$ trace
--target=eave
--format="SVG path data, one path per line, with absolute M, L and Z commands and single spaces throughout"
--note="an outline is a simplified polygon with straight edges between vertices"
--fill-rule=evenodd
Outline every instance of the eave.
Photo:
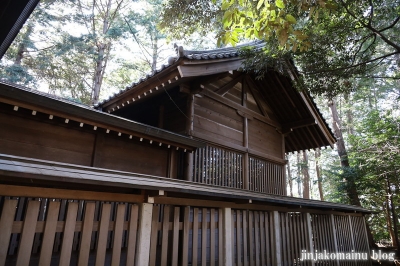
M 49 115 L 62 117 L 67 120 L 72 120 L 86 124 L 91 125 L 95 128 L 102 128 L 107 130 L 116 132 L 120 135 L 124 134 L 130 138 L 134 137 L 147 139 L 161 143 L 170 145 L 190 151 L 205 145 L 203 142 L 181 135 L 126 119 L 110 114 L 99 111 L 84 105 L 79 104 L 64 100 L 51 98 L 47 95 L 18 86 L 0 82 L 0 101 L 14 106 L 18 111 L 18 107 L 26 108 L 38 112 L 42 112 Z
M 209 201 L 214 200 L 219 200 L 237 202 L 243 205 L 243 202 L 252 202 L 256 204 L 266 204 L 275 208 L 283 207 L 293 211 L 297 211 L 309 209 L 334 212 L 361 213 L 370 213 L 372 212 L 361 207 L 336 203 L 298 198 L 253 192 L 245 190 L 232 188 L 214 186 L 209 184 L 203 184 L 180 180 L 173 179 L 112 170 L 95 168 L 34 159 L 0 154 L 0 177 L 6 178 L 10 181 L 18 179 L 19 184 L 23 184 L 19 181 L 26 180 L 30 183 L 38 184 L 43 181 L 62 182 L 86 185 L 90 185 L 127 188 L 158 191 L 162 190 L 168 193 L 174 193 L 182 196 L 181 202 L 183 205 L 186 196 L 189 200 L 196 195 L 201 197 L 204 200 L 205 195 Z

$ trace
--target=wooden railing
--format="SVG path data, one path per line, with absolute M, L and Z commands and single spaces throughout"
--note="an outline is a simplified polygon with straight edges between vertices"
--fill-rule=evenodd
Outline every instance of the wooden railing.
M 286 195 L 286 186 L 284 171 L 284 166 L 256 158 L 250 157 L 249 160 L 249 190 L 259 192 L 280 195 Z
M 0 265 L 147 265 L 151 266 L 206 265 L 214 266 L 221 265 L 313 265 L 311 261 L 300 261 L 303 249 L 308 252 L 319 251 L 352 253 L 351 251 L 369 253 L 363 216 L 359 215 L 315 213 L 302 209 L 302 212 L 291 211 L 234 209 L 211 206 L 196 206 L 161 204 L 146 204 L 151 207 L 143 212 L 143 204 L 45 198 L 8 197 L 0 196 Z M 315 262 L 315 265 L 340 265 L 338 260 Z M 357 261 L 357 265 L 371 265 L 369 260 Z M 142 252 L 149 261 L 144 264 L 139 259 Z M 42 189 L 45 195 L 48 189 Z M 354 265 L 346 261 L 345 265 Z M 265 207 L 258 204 L 259 209 Z M 142 220 L 143 215 L 148 217 Z
M 235 188 L 244 188 L 243 171 L 243 155 L 235 152 L 215 147 L 207 146 L 206 147 L 197 149 L 194 155 L 193 169 L 193 181 L 196 182 L 221 186 Z
M 251 191 L 280 195 L 286 195 L 286 185 L 283 165 L 278 164 L 253 157 L 249 157 L 248 162 L 248 181 L 245 180 L 245 172 L 244 161 L 246 157 L 241 153 L 217 147 L 208 146 L 197 149 L 193 157 L 193 181 L 195 182 L 227 187 L 243 189 L 247 189 Z
M 134 265 L 138 219 L 138 205 L 125 203 L 108 203 L 99 201 L 65 200 L 46 198 L 35 199 L 22 197 L 14 198 L 0 197 L 0 206 L 2 210 L 0 225 L 0 266 L 4 263 L 7 257 L 7 265 L 28 265 L 32 262 L 36 265 L 85 265 L 113 265 Z

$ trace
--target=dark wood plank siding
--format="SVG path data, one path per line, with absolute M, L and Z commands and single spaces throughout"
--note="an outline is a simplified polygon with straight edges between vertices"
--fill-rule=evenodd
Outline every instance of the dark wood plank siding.
M 220 139 L 239 145 L 243 145 L 243 125 L 242 118 L 237 114 L 235 109 L 222 104 L 206 97 L 201 98 L 195 97 L 194 126 L 194 131 L 206 135 L 208 141 L 216 141 Z
M 151 145 L 148 143 L 134 141 L 127 141 L 120 138 L 109 136 L 111 137 L 105 136 L 103 144 L 100 144 L 98 149 L 96 152 L 97 159 L 94 166 L 96 167 L 120 170 L 125 171 L 167 177 L 168 149 L 159 147 L 157 142 Z
M 124 137 L 119 137 L 108 134 L 99 130 L 91 132 L 80 128 L 74 128 L 71 121 L 67 124 L 58 125 L 53 122 L 49 123 L 23 116 L 10 114 L 0 113 L 0 153 L 33 158 L 74 164 L 88 166 L 146 174 L 162 176 L 167 176 L 168 162 L 168 150 L 165 146 L 160 148 L 158 143 L 150 144 L 131 139 Z
M 249 135 L 249 148 L 256 151 L 270 155 L 280 158 L 283 158 L 284 155 L 282 149 L 282 137 L 281 133 L 278 133 L 275 128 L 255 119 L 253 119 L 248 121 Z
M 95 135 L 82 131 L 70 129 L 63 127 L 37 121 L 26 118 L 0 113 L 0 153 L 47 160 L 90 166 L 92 157 L 94 139 Z

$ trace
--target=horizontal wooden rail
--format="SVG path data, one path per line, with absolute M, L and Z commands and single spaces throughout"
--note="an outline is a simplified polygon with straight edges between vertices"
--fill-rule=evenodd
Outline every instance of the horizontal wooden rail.
M 144 195 L 127 194 L 117 193 L 101 192 L 81 190 L 58 189 L 50 188 L 44 188 L 38 187 L 24 186 L 6 185 L 0 184 L 0 195 L 7 196 L 23 197 L 42 198 L 44 197 L 49 198 L 65 199 L 86 200 L 95 200 L 106 201 L 121 202 L 140 203 L 144 202 Z

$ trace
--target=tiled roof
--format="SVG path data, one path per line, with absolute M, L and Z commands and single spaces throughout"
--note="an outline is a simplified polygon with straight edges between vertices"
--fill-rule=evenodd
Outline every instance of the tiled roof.
M 141 83 L 146 81 L 152 77 L 168 68 L 175 63 L 181 59 L 198 60 L 207 60 L 239 57 L 238 49 L 248 46 L 253 46 L 260 49 L 264 46 L 264 42 L 257 41 L 240 45 L 233 47 L 223 48 L 211 50 L 205 50 L 201 51 L 195 50 L 186 50 L 181 46 L 174 45 L 177 56 L 168 58 L 168 64 L 163 64 L 160 69 L 148 74 L 144 77 L 135 82 L 131 85 L 108 97 L 94 106 L 96 108 L 111 100 L 125 92 L 135 87 Z

